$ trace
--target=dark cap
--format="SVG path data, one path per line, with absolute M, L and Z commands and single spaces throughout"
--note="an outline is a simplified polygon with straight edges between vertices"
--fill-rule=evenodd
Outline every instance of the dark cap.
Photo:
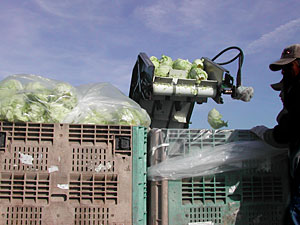
M 281 58 L 278 60 L 269 65 L 269 68 L 273 71 L 277 71 L 282 69 L 282 66 L 286 65 L 290 63 L 295 60 L 295 59 L 300 58 L 300 44 L 296 44 L 289 46 L 284 49 L 281 55 Z
M 283 86 L 283 80 L 280 81 L 280 82 L 269 85 L 273 88 L 273 90 L 277 91 L 281 91 Z

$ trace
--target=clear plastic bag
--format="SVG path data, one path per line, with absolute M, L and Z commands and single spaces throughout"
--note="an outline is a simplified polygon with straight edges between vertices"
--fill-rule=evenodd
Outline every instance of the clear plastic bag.
M 184 178 L 210 175 L 237 170 L 254 168 L 267 170 L 268 163 L 270 158 L 280 155 L 287 155 L 287 149 L 278 149 L 266 144 L 260 140 L 249 140 L 231 141 L 230 138 L 233 130 L 221 130 L 217 131 L 203 130 L 194 131 L 190 130 L 190 133 L 183 131 L 175 135 L 171 133 L 166 136 L 161 130 L 153 130 L 159 135 L 152 135 L 150 139 L 150 166 L 148 169 L 148 179 L 154 181 L 166 179 L 176 180 Z M 254 161 L 257 163 L 248 163 Z M 279 158 L 284 158 L 284 156 Z
M 149 126 L 151 121 L 149 116 L 146 111 L 139 106 L 136 102 L 126 96 L 114 86 L 108 83 L 97 83 L 75 87 L 67 83 L 30 74 L 21 74 L 19 75 L 12 75 L 8 77 L 0 82 L 0 119 L 12 122 L 28 122 L 51 123 L 77 123 L 100 124 L 140 125 L 145 126 Z
M 79 102 L 75 108 L 68 115 L 64 120 L 64 122 L 69 123 L 108 124 L 133 125 L 137 126 L 140 125 L 148 127 L 151 121 L 149 116 L 145 110 L 141 108 L 138 104 L 131 99 L 126 96 L 119 90 L 110 84 L 108 83 L 98 83 L 94 84 L 91 84 L 79 86 L 77 89 L 80 96 Z
M 64 118 L 78 103 L 78 99 L 76 89 L 68 83 L 45 78 L 40 76 L 29 74 L 21 74 L 19 75 L 12 75 L 8 77 L 0 82 L 0 119 L 12 122 L 29 122 L 52 123 L 61 122 Z

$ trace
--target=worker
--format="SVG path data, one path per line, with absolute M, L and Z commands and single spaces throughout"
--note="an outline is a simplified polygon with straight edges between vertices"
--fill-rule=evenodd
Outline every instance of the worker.
M 277 118 L 278 123 L 274 128 L 269 129 L 264 126 L 257 126 L 251 129 L 251 130 L 267 143 L 276 147 L 281 147 L 288 146 L 289 151 L 288 151 L 291 180 L 291 196 L 289 210 L 290 214 L 291 224 L 300 225 L 300 162 L 299 164 L 300 156 L 300 44 L 295 44 L 285 48 L 282 53 L 280 59 L 274 62 L 269 65 L 270 70 L 275 71 L 281 70 L 283 76 L 282 79 L 281 84 L 277 84 L 277 90 L 280 88 L 284 109 L 279 114 Z
M 280 82 L 269 85 L 271 86 L 273 90 L 277 91 L 281 91 L 280 92 L 279 96 L 283 104 L 284 95 L 283 92 L 283 78 Z M 279 124 L 279 122 L 283 115 L 284 115 L 288 112 L 287 111 L 283 105 L 283 108 L 277 116 L 276 120 Z

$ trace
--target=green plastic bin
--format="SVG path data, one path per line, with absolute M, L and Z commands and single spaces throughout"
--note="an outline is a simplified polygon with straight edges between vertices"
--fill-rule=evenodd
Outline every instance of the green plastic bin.
M 132 138 L 133 144 L 133 155 L 136 155 L 133 159 L 132 166 L 133 173 L 132 182 L 132 210 L 133 214 L 132 218 L 133 224 L 140 225 L 146 225 L 147 223 L 147 164 L 146 162 L 147 158 L 147 129 L 144 127 L 133 127 L 133 134 Z
M 283 225 L 285 214 L 289 200 L 289 189 L 287 156 L 282 157 L 282 155 L 266 161 L 260 160 L 254 160 L 245 162 L 254 165 L 253 169 L 247 169 L 208 176 L 189 178 L 178 180 L 151 181 L 149 186 L 150 194 L 149 224 L 174 225 L 202 224 L 227 225 Z M 168 152 L 169 148 L 175 145 L 180 146 L 181 154 L 188 154 L 192 145 L 205 146 L 214 146 L 237 141 L 253 141 L 257 139 L 249 130 L 227 130 L 212 132 L 211 135 L 199 135 L 203 130 L 181 129 L 163 129 L 150 132 L 149 137 L 151 147 L 156 145 L 165 146 L 160 152 Z M 149 155 L 149 162 L 155 164 L 164 159 L 165 155 L 157 153 L 157 155 Z

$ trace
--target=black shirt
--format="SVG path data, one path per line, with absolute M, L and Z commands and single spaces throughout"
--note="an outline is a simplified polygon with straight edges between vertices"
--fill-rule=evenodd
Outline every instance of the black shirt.
M 281 116 L 280 120 L 278 121 L 278 125 L 274 126 L 273 134 L 275 141 L 279 143 L 286 143 L 293 146 L 299 146 L 300 138 L 300 80 L 297 75 L 297 77 L 293 79 L 283 79 L 284 84 L 283 95 L 284 96 L 283 103 L 287 113 Z

